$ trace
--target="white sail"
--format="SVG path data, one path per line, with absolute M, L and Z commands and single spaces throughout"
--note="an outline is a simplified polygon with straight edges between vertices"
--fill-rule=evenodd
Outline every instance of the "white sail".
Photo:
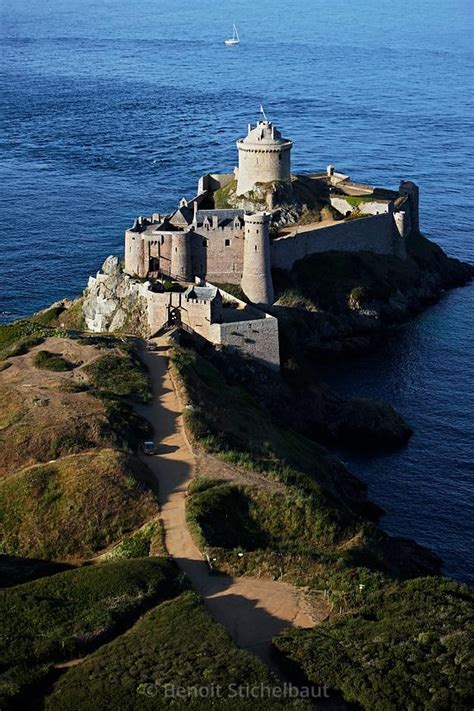
M 226 45 L 235 45 L 240 43 L 240 40 L 236 25 L 235 26 L 235 22 L 233 25 L 233 32 L 232 37 L 227 39 L 224 41 Z

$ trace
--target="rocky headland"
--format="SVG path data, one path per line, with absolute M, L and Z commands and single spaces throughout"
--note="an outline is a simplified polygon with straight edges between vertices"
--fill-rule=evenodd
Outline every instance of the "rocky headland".
M 196 464 L 186 498 L 186 525 L 200 554 L 212 561 L 216 581 L 244 580 L 251 599 L 253 581 L 281 584 L 318 614 L 311 629 L 282 630 L 272 641 L 281 666 L 292 679 L 306 678 L 370 709 L 369 690 L 380 687 L 389 701 L 399 696 L 385 685 L 384 664 L 394 668 L 394 685 L 402 684 L 409 666 L 431 698 L 447 699 L 450 708 L 461 708 L 468 694 L 464 678 L 469 650 L 465 627 L 473 597 L 467 588 L 440 576 L 441 560 L 414 541 L 386 535 L 377 525 L 382 510 L 368 499 L 367 488 L 325 446 L 399 447 L 412 434 L 409 426 L 389 404 L 362 400 L 344 400 L 317 379 L 317 360 L 337 351 L 345 357 L 361 352 L 356 340 L 383 338 L 386 328 L 407 318 L 441 296 L 444 290 L 467 282 L 474 269 L 448 257 L 427 239 L 417 236 L 408 260 L 365 254 L 330 253 L 299 261 L 288 274 L 275 274 L 279 297 L 272 310 L 279 320 L 283 358 L 280 373 L 184 333 L 169 353 L 170 373 L 184 413 L 185 430 Z M 163 512 L 154 493 L 155 482 L 139 453 L 142 440 L 153 436 L 143 417 L 152 398 L 147 363 L 157 357 L 166 370 L 164 353 L 144 353 L 141 337 L 148 336 L 142 283 L 124 274 L 117 258 L 111 257 L 78 301 L 60 303 L 26 320 L 0 327 L 0 393 L 4 405 L 0 433 L 0 495 L 2 592 L 8 626 L 0 693 L 6 708 L 18 708 L 32 693 L 45 700 L 45 708 L 70 708 L 88 681 L 99 699 L 110 698 L 109 689 L 121 688 L 116 675 L 133 691 L 156 672 L 175 680 L 180 672 L 173 660 L 186 656 L 196 684 L 217 666 L 205 664 L 207 638 L 228 662 L 219 666 L 227 681 L 244 679 L 250 668 L 256 679 L 278 683 L 261 663 L 237 648 L 207 613 L 169 558 L 163 531 Z M 378 662 L 362 681 L 357 674 L 366 654 Z M 345 666 L 341 643 L 358 661 L 356 669 Z M 160 420 L 154 438 L 161 447 L 164 423 Z M 45 622 L 51 638 L 38 647 Z M 341 668 L 353 681 L 353 687 L 338 673 Z M 225 612 L 234 626 L 231 608 Z

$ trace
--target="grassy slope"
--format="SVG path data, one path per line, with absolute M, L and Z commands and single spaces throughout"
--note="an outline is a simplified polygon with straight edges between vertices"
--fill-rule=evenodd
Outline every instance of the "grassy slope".
M 236 386 L 229 386 L 221 373 L 203 357 L 188 349 L 176 348 L 172 356 L 172 364 L 185 388 L 191 407 L 185 410 L 185 421 L 190 433 L 205 450 L 228 462 L 260 471 L 284 483 L 289 483 L 308 494 L 312 492 L 323 499 L 328 509 L 335 504 L 330 498 L 338 497 L 338 509 L 343 507 L 344 500 L 357 493 L 359 483 L 345 469 L 338 467 L 325 449 L 300 434 L 274 425 L 269 416 L 244 389 Z M 346 513 L 350 517 L 350 510 L 347 504 Z
M 53 341 L 53 357 L 37 349 L 23 358 L 11 379 L 9 370 L 0 387 L 4 405 L 0 419 L 0 467 L 8 477 L 0 481 L 0 551 L 9 555 L 49 559 L 90 557 L 157 516 L 158 508 L 154 497 L 139 480 L 146 476 L 146 469 L 131 453 L 149 432 L 149 425 L 134 413 L 133 401 L 147 401 L 150 396 L 149 378 L 134 351 L 134 344 L 123 339 L 100 337 L 70 340 L 64 337 Z M 18 345 L 26 327 L 33 329 L 39 325 L 48 336 L 56 333 L 50 324 L 62 316 L 55 308 L 36 317 L 0 328 L 0 339 L 11 349 Z M 146 540 L 127 542 L 117 556 L 146 555 Z M 62 364 L 64 354 L 73 353 L 73 372 L 56 372 L 56 363 Z M 54 360 L 53 372 L 38 377 L 37 368 Z M 163 549 L 154 542 L 152 547 L 155 552 Z M 16 364 L 16 357 L 11 355 L 8 362 Z M 8 575 L 14 578 L 11 562 Z M 21 390 L 24 383 L 29 385 L 28 391 Z M 23 468 L 35 462 L 47 463 Z
M 128 625 L 144 609 L 176 595 L 179 591 L 177 571 L 169 561 L 157 559 L 130 560 L 76 569 L 5 590 L 0 591 L 0 605 L 2 621 L 2 634 L 0 638 L 0 698 L 4 697 L 1 708 L 9 698 L 18 697 L 29 684 L 45 675 L 52 664 L 83 655 L 120 631 L 124 624 Z
M 4 404 L 0 418 L 0 473 L 8 473 L 37 462 L 44 462 L 91 448 L 109 446 L 128 451 L 136 450 L 139 440 L 149 435 L 149 425 L 135 414 L 132 402 L 147 401 L 150 396 L 148 376 L 133 351 L 133 346 L 118 339 L 82 339 L 81 344 L 113 348 L 114 352 L 103 354 L 103 350 L 86 349 L 89 360 L 99 356 L 91 363 L 82 367 L 77 362 L 72 372 L 50 372 L 42 379 L 36 375 L 38 357 L 43 351 L 38 351 L 25 357 L 36 381 L 32 387 L 30 377 L 22 362 L 20 374 L 12 380 L 9 376 L 14 370 L 8 369 L 5 376 L 0 372 L 0 395 Z M 80 342 L 63 339 L 55 341 L 54 363 L 62 363 L 63 357 L 57 349 L 72 350 Z M 7 362 L 15 364 L 16 359 L 12 356 Z M 10 348 L 20 341 L 10 341 Z
M 172 363 L 190 406 L 185 409 L 185 425 L 198 446 L 227 463 L 261 474 L 284 485 L 278 493 L 267 492 L 252 486 L 241 489 L 222 484 L 192 488 L 188 504 L 188 518 L 202 548 L 211 548 L 218 559 L 218 568 L 233 574 L 266 572 L 318 588 L 329 588 L 334 604 L 352 606 L 360 582 L 377 589 L 381 583 L 380 571 L 391 569 L 396 549 L 394 541 L 354 513 L 351 502 L 358 491 L 349 472 L 335 464 L 324 449 L 299 434 L 274 425 L 270 413 L 265 411 L 241 388 L 227 385 L 224 376 L 202 357 L 192 351 L 180 348 L 173 351 Z M 236 556 L 237 547 L 255 551 L 243 556 Z
M 474 681 L 471 664 L 474 652 L 472 641 L 472 617 L 474 595 L 468 588 L 442 578 L 421 578 L 405 583 L 396 590 L 372 595 L 360 611 L 335 622 L 326 622 L 313 630 L 289 630 L 276 637 L 276 646 L 284 654 L 299 665 L 311 681 L 341 690 L 345 699 L 372 711 L 396 711 L 401 708 L 460 711 L 472 707 L 472 692 Z
M 229 695 L 228 687 L 232 684 L 241 685 L 278 684 L 259 660 L 235 646 L 222 626 L 212 620 L 205 611 L 197 595 L 187 592 L 177 599 L 163 604 L 148 613 L 126 634 L 97 651 L 78 667 L 70 670 L 62 677 L 46 702 L 47 711 L 102 711 L 113 709 L 129 711 L 167 707 L 171 702 L 165 700 L 164 684 L 187 687 L 198 686 L 222 686 L 224 697 Z M 205 707 L 201 698 L 193 701 L 188 699 L 181 703 L 173 703 L 172 708 L 256 709 L 255 699 L 247 702 L 218 699 Z M 271 708 L 292 708 L 292 704 L 272 704 Z M 150 685 L 156 694 L 148 697 L 146 692 Z M 267 704 L 258 702 L 258 708 L 265 709 Z
M 47 559 L 60 559 L 74 557 L 89 557 L 122 538 L 124 534 L 142 525 L 157 514 L 158 507 L 154 496 L 143 483 L 143 465 L 129 455 L 105 449 L 64 458 L 50 464 L 35 466 L 19 472 L 0 482 L 0 549 L 3 553 Z
M 309 585 L 310 589 L 325 590 L 333 610 L 332 619 L 314 630 L 296 630 L 283 633 L 274 642 L 311 680 L 341 690 L 349 701 L 356 701 L 368 709 L 397 709 L 401 698 L 410 698 L 411 708 L 463 708 L 467 686 L 460 680 L 466 664 L 466 637 L 461 631 L 473 599 L 466 601 L 466 590 L 444 578 L 417 578 L 405 583 L 383 572 L 383 562 L 398 557 L 396 541 L 377 534 L 375 527 L 350 517 L 334 496 L 325 497 L 324 451 L 304 443 L 308 441 L 272 425 L 270 413 L 264 413 L 250 397 L 237 388 L 226 388 L 222 375 L 200 357 L 180 349 L 172 358 L 187 400 L 186 422 L 198 445 L 219 458 L 275 476 L 286 485 L 282 492 L 198 478 L 191 487 L 186 513 L 200 546 L 209 550 L 218 569 L 234 574 L 269 574 Z M 318 495 L 309 484 L 312 464 L 313 477 L 318 480 Z
M 46 561 L 39 559 L 14 556 L 0 554 L 0 588 L 4 588 L 30 582 L 39 578 L 49 576 L 67 570 L 73 566 L 69 563 L 53 561 Z

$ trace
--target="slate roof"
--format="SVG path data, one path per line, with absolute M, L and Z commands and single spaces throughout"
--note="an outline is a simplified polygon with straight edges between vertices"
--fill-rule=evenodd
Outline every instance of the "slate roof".
M 177 225 L 188 225 L 192 223 L 193 217 L 193 213 L 187 206 L 183 206 L 176 209 L 169 218 L 169 221 Z
M 218 217 L 219 226 L 223 227 L 224 226 L 232 223 L 237 216 L 243 225 L 245 210 L 236 208 L 234 209 L 221 209 L 199 210 L 197 212 L 197 224 L 202 225 L 207 216 L 212 225 L 212 218 L 214 215 Z

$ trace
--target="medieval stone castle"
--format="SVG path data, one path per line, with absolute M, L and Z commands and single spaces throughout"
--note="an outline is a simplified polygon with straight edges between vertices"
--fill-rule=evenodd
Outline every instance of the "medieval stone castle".
M 182 198 L 176 210 L 170 214 L 155 213 L 150 217 L 139 217 L 125 235 L 124 277 L 130 290 L 142 301 L 150 336 L 173 323 L 186 327 L 214 344 L 246 353 L 274 367 L 278 367 L 278 322 L 268 311 L 274 301 L 272 269 L 290 269 L 296 261 L 308 255 L 329 250 L 368 251 L 405 257 L 405 240 L 412 230 L 418 230 L 418 188 L 413 182 L 402 181 L 397 192 L 355 182 L 329 165 L 324 172 L 300 175 L 291 173 L 292 141 L 284 138 L 272 122 L 264 120 L 249 126 L 245 137 L 237 141 L 238 165 L 231 174 L 207 174 L 200 178 L 196 195 L 190 199 Z M 124 320 L 100 292 L 100 286 L 110 274 L 100 273 L 89 284 L 89 291 L 97 290 L 96 307 L 85 314 L 89 327 L 95 330 L 117 330 Z M 240 285 L 246 300 L 231 296 L 224 287 L 229 284 Z

